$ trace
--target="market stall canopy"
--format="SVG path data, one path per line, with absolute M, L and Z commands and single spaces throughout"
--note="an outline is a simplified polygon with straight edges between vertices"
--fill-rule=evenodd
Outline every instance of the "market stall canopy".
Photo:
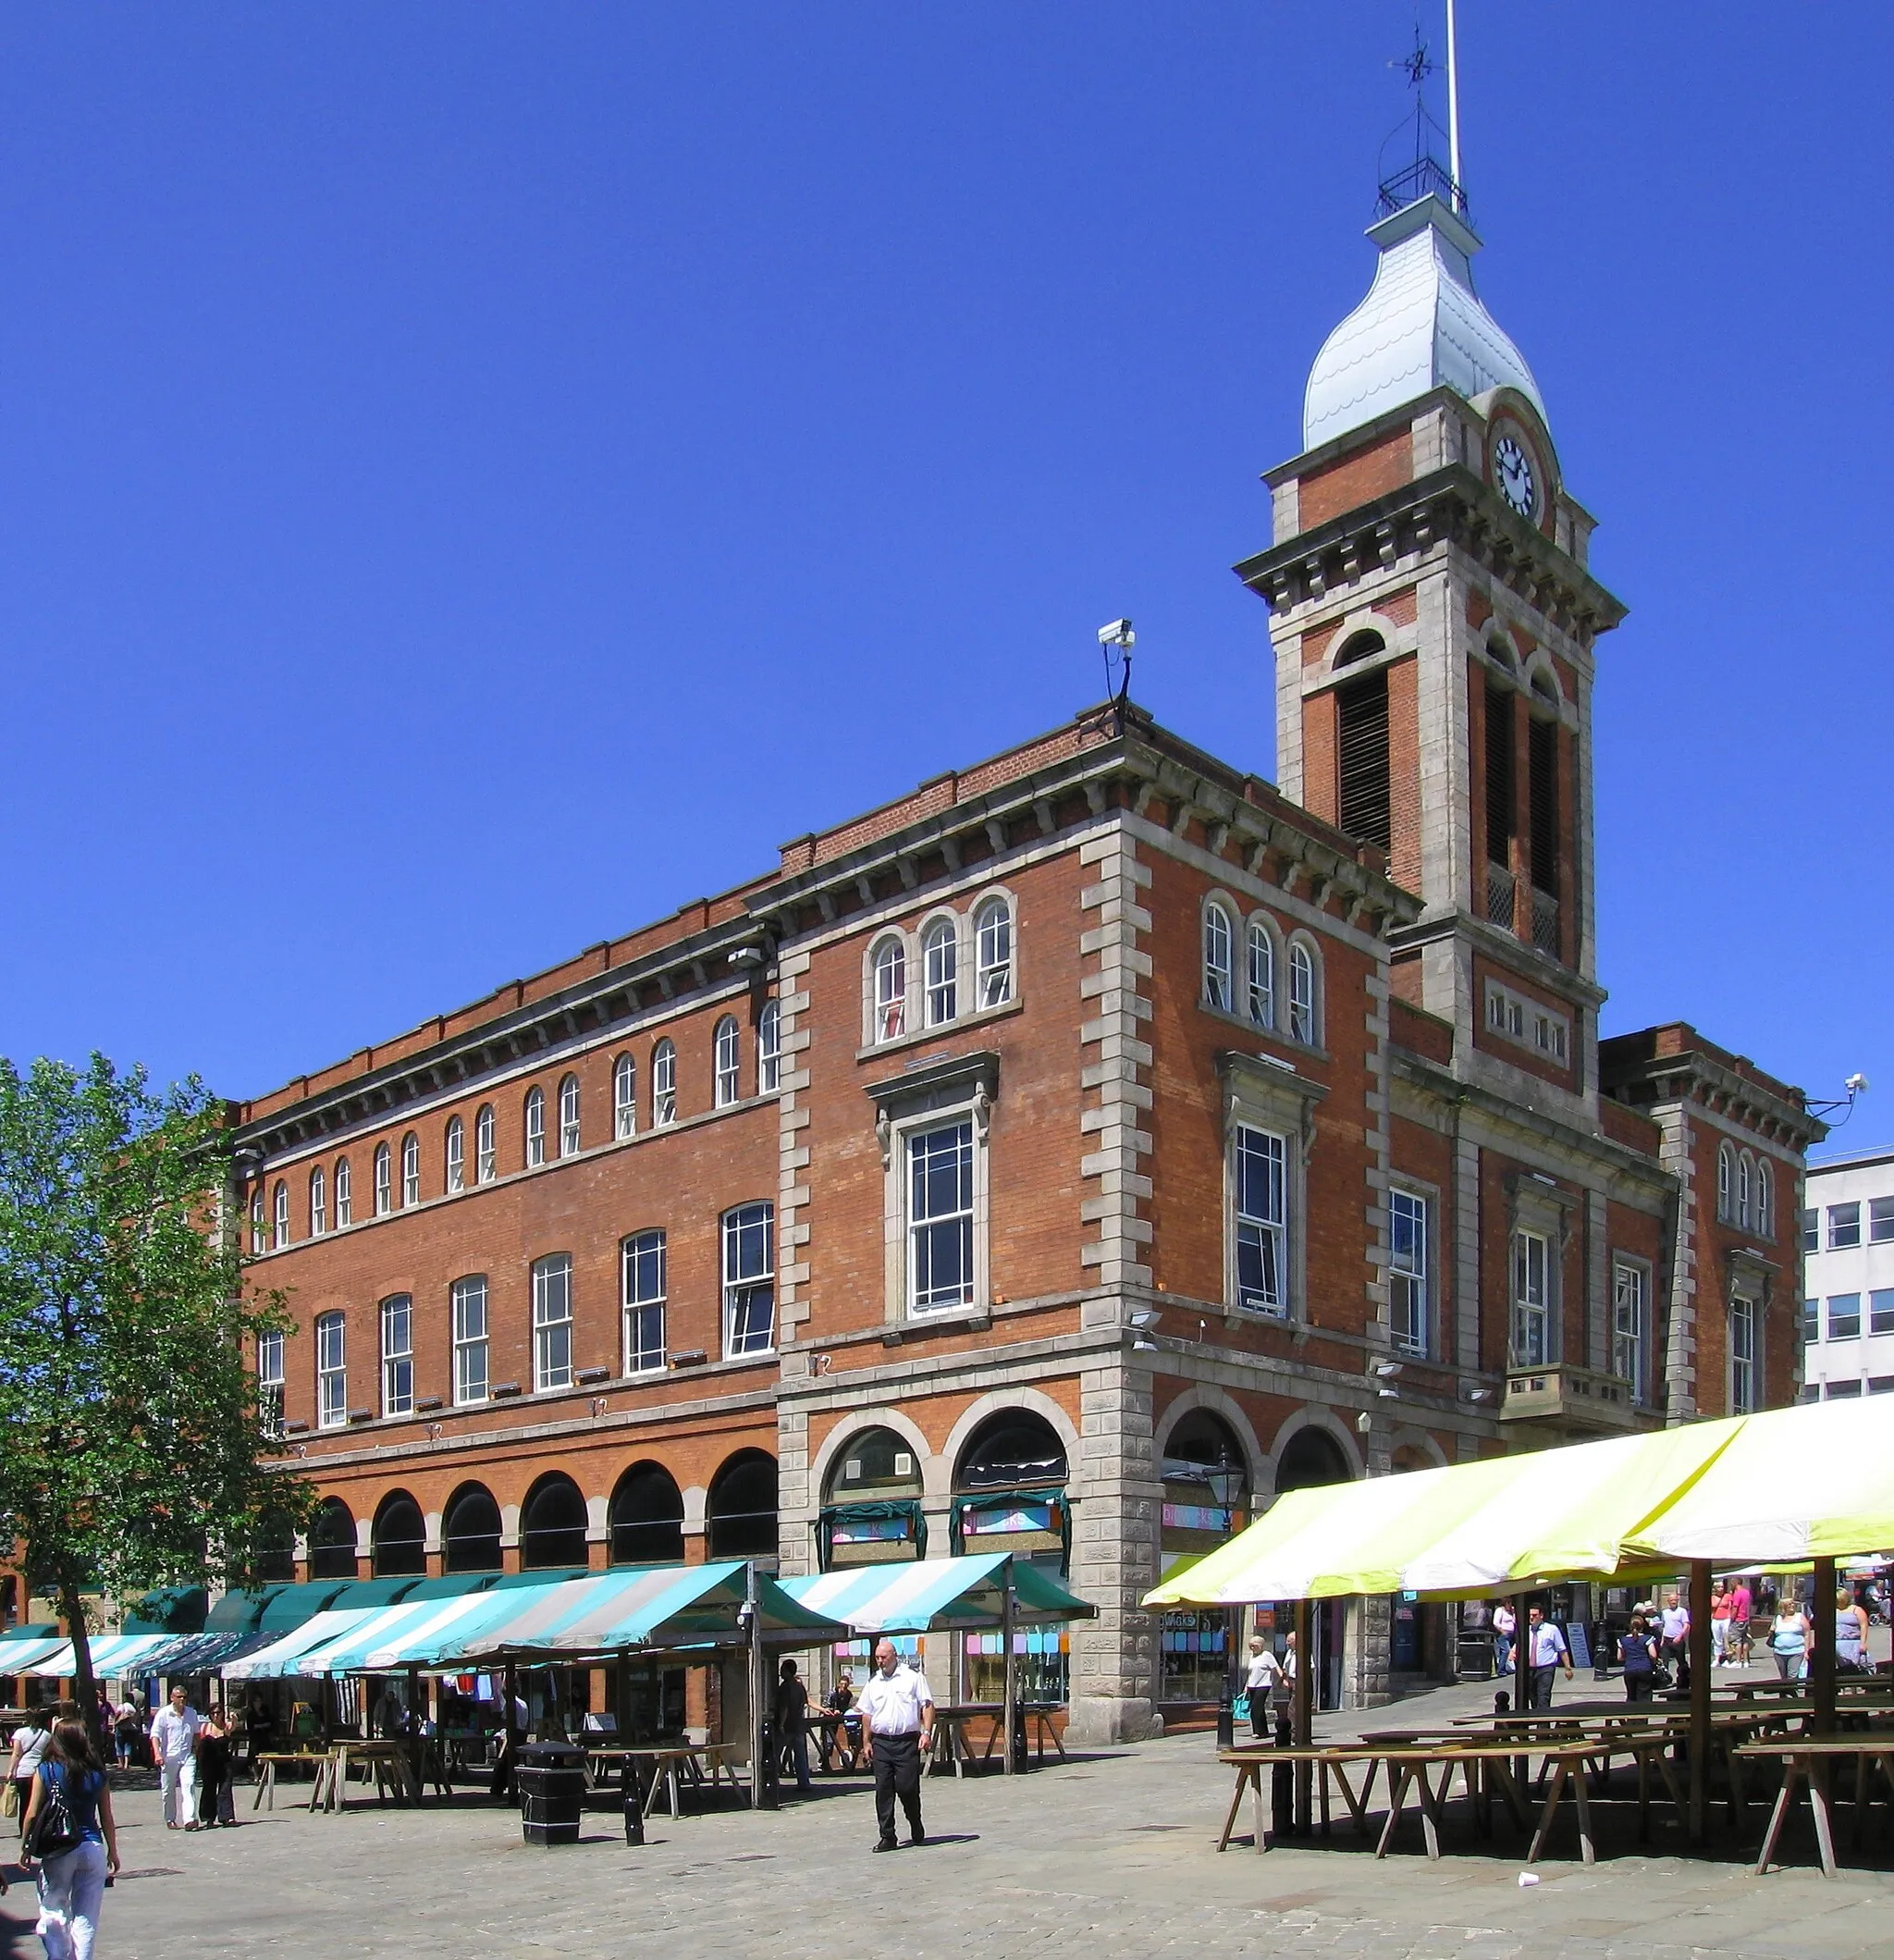
M 1679 1561 L 1739 1559 L 1777 1563 L 1873 1554 L 1894 1547 L 1894 1451 L 1888 1407 L 1876 1398 L 1804 1404 L 1743 1418 L 1734 1439 L 1703 1473 L 1633 1535 L 1628 1548 L 1638 1556 Z
M 177 1634 L 202 1633 L 205 1627 L 209 1591 L 203 1585 L 191 1584 L 158 1588 L 140 1599 L 124 1618 L 121 1632 L 129 1634 L 159 1633 Z
M 1743 1426 L 1740 1418 L 1287 1493 L 1248 1530 L 1147 1595 L 1146 1606 L 1218 1605 L 1407 1591 L 1437 1596 L 1475 1595 L 1556 1578 L 1607 1578 L 1650 1560 L 1632 1549 L 1634 1535 L 1702 1477 Z
M 1097 1609 L 1064 1587 L 1053 1574 L 1006 1554 L 988 1554 L 857 1567 L 784 1581 L 782 1589 L 804 1606 L 845 1623 L 857 1633 L 914 1633 L 938 1629 L 993 1628 L 1002 1625 L 1009 1571 L 1015 1597 L 1016 1625 L 1093 1616 Z
M 0 1676 L 26 1673 L 36 1660 L 67 1646 L 56 1622 L 23 1625 L 10 1630 L 0 1637 Z
M 374 1608 L 319 1612 L 267 1645 L 224 1664 L 221 1670 L 226 1681 L 296 1678 L 322 1670 L 302 1669 L 299 1664 L 302 1656 L 315 1650 L 379 1615 Z
M 179 1645 L 179 1636 L 169 1633 L 97 1634 L 88 1642 L 93 1677 L 103 1679 L 142 1675 L 152 1656 Z M 76 1656 L 70 1640 L 60 1640 L 29 1664 L 13 1664 L 10 1672 L 51 1679 L 72 1678 L 77 1672 Z

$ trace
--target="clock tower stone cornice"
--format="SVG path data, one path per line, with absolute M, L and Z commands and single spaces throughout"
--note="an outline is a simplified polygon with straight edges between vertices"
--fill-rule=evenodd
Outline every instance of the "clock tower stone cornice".
M 1366 576 L 1446 546 L 1453 547 L 1582 646 L 1620 623 L 1629 610 L 1569 555 L 1510 509 L 1481 477 L 1461 462 L 1449 462 L 1236 564 L 1235 573 L 1280 616 L 1348 588 Z

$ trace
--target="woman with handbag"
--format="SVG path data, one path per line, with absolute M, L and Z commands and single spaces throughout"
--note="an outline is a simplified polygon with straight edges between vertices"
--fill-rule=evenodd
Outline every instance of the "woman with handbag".
M 45 1756 L 51 1741 L 53 1718 L 50 1708 L 37 1708 L 29 1712 L 26 1722 L 14 1732 L 6 1776 L 16 1797 L 12 1814 L 17 1818 L 22 1840 L 25 1832 L 25 1818 L 39 1766 Z
M 82 1720 L 62 1720 L 56 1727 L 46 1757 L 36 1774 L 27 1813 L 21 1865 L 36 1870 L 40 1914 L 38 1929 L 48 1960 L 92 1960 L 106 1877 L 120 1866 L 107 1778 Z
M 1634 1612 L 1630 1619 L 1629 1631 L 1619 1639 L 1619 1657 L 1629 1702 L 1647 1701 L 1651 1698 L 1657 1664 L 1657 1643 L 1649 1632 L 1647 1621 L 1642 1614 Z

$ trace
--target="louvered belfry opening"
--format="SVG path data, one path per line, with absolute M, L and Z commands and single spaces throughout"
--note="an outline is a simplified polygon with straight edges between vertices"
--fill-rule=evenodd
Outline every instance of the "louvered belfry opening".
M 1485 821 L 1488 861 L 1503 868 L 1510 868 L 1510 847 L 1515 826 L 1514 735 L 1514 696 L 1510 690 L 1488 683 L 1485 688 Z
M 1557 777 L 1557 722 L 1535 718 L 1530 722 L 1529 783 L 1531 874 L 1535 888 L 1553 898 L 1559 896 L 1558 859 L 1559 817 Z
M 1337 696 L 1340 781 L 1339 822 L 1344 832 L 1389 850 L 1392 837 L 1387 673 L 1384 668 L 1344 685 Z

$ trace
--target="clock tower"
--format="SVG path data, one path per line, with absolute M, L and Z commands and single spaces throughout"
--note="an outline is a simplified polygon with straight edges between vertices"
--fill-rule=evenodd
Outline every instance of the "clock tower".
M 1265 475 L 1273 496 L 1273 544 L 1236 571 L 1269 605 L 1277 671 L 1278 773 L 1285 795 L 1386 853 L 1391 875 L 1424 902 L 1419 920 L 1395 933 L 1389 981 L 1395 995 L 1454 1026 L 1459 1069 L 1596 1122 L 1596 978 L 1592 836 L 1592 702 L 1596 641 L 1625 611 L 1587 569 L 1593 519 L 1566 490 L 1540 390 L 1522 355 L 1476 296 L 1470 262 L 1480 244 L 1450 184 L 1388 210 L 1367 234 L 1380 253 L 1369 293 L 1321 348 L 1306 386 L 1302 453 Z

